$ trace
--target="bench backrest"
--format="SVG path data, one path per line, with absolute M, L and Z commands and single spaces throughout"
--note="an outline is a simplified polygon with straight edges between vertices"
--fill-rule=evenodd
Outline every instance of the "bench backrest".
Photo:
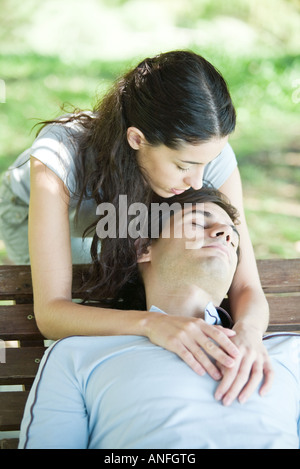
M 0 432 L 14 431 L 19 429 L 27 396 L 45 349 L 43 339 L 37 327 L 33 312 L 33 301 L 31 275 L 30 266 L 14 266 L 6 265 L 0 267 L 0 386 L 6 385 L 6 390 L 0 393 Z M 270 306 L 270 323 L 268 331 L 291 331 L 300 332 L 300 259 L 279 260 L 261 260 L 257 262 L 262 284 Z M 73 299 L 82 297 L 79 292 L 82 282 L 82 273 L 86 270 L 86 266 L 74 266 L 73 272 Z M 17 439 L 10 440 L 6 438 L 1 443 L 2 448 L 12 448 L 17 446 Z M 16 392 L 15 384 L 20 388 Z

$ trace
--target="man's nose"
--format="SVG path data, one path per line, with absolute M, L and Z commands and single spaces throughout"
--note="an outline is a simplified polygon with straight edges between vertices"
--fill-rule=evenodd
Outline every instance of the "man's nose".
M 202 188 L 203 184 L 203 179 L 204 169 L 200 168 L 196 170 L 195 173 L 184 178 L 184 182 L 189 186 L 193 188 L 194 190 L 198 190 Z
M 229 225 L 223 224 L 219 224 L 215 226 L 214 226 L 211 231 L 211 235 L 212 237 L 221 238 L 227 242 L 225 243 L 229 243 L 232 239 L 233 230 L 232 229 Z

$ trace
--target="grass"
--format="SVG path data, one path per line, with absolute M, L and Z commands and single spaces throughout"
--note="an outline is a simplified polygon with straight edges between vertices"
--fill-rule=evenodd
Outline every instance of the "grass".
M 297 91 L 293 85 L 300 76 L 300 62 L 299 57 L 291 55 L 251 57 L 240 58 L 232 57 L 208 49 L 200 52 L 215 64 L 226 78 L 237 110 L 238 124 L 236 131 L 231 138 L 231 143 L 237 155 L 244 186 L 245 205 L 251 236 L 257 258 L 287 257 L 300 257 L 300 215 L 299 210 L 300 188 L 300 145 L 297 134 L 299 130 L 297 121 L 300 105 L 295 98 Z M 4 171 L 24 149 L 30 146 L 34 138 L 36 130 L 31 129 L 40 120 L 51 119 L 61 114 L 61 107 L 65 102 L 84 109 L 90 109 L 95 102 L 95 96 L 101 96 L 117 75 L 136 62 L 135 60 L 121 61 L 92 61 L 85 65 L 75 64 L 67 65 L 57 57 L 48 57 L 30 53 L 17 55 L 9 54 L 0 56 L 1 79 L 5 81 L 6 103 L 0 103 L 0 172 Z M 0 242 L 0 262 L 6 262 L 5 246 Z

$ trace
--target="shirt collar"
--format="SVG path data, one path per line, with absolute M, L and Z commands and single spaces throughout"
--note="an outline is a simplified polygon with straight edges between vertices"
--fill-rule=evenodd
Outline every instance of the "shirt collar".
M 204 313 L 204 319 L 208 324 L 215 325 L 221 325 L 224 327 L 228 328 L 232 328 L 233 324 L 233 322 L 229 314 L 223 308 L 219 307 L 215 307 L 212 302 L 209 302 L 206 307 Z M 152 305 L 150 309 L 151 312 L 159 312 L 164 314 L 168 314 L 162 310 L 154 305 Z

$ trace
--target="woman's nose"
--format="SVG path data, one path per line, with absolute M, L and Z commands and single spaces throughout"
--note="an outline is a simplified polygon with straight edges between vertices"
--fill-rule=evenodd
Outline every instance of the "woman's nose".
M 204 170 L 201 168 L 199 168 L 195 173 L 184 178 L 184 183 L 191 187 L 195 190 L 198 190 L 202 188 L 203 184 L 203 176 Z

